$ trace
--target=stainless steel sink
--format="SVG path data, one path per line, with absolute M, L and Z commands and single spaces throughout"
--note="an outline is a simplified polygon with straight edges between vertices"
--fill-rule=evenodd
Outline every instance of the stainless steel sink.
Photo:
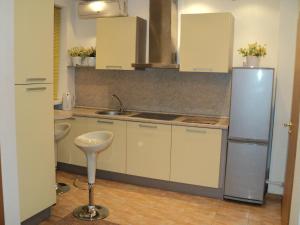
M 108 115 L 112 116 L 117 115 L 127 115 L 131 113 L 126 111 L 123 112 L 115 110 L 106 110 L 104 111 L 97 111 L 96 114 L 101 115 Z
M 131 116 L 134 117 L 150 119 L 163 120 L 170 121 L 174 120 L 179 117 L 180 117 L 179 115 L 169 114 L 153 113 L 138 113 L 138 114 Z

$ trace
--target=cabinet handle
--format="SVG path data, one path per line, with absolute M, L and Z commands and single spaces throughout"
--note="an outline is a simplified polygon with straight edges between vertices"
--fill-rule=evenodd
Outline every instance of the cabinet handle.
M 150 128 L 154 129 L 159 128 L 155 125 L 151 125 L 139 124 L 139 127 L 142 128 Z
M 37 87 L 33 88 L 26 88 L 27 91 L 43 91 L 47 89 L 46 87 Z
M 34 82 L 36 82 L 41 81 L 39 82 L 47 80 L 46 78 L 27 78 L 26 81 L 31 82 L 29 81 Z
M 115 66 L 109 65 L 105 67 L 108 69 L 122 69 L 122 66 Z
M 109 121 L 97 120 L 97 123 L 108 124 L 114 124 L 114 122 L 113 121 Z
M 199 130 L 188 128 L 186 130 L 187 132 L 198 133 L 205 134 L 208 133 L 204 130 Z
M 213 71 L 212 68 L 193 68 L 193 71 L 198 72 L 212 72 Z

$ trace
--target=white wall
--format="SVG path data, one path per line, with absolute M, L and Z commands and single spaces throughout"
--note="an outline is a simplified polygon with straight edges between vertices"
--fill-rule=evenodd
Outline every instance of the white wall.
M 61 43 L 60 41 L 61 46 L 60 57 L 61 55 L 60 64 L 60 73 L 58 93 L 58 97 L 60 100 L 63 94 L 63 93 L 67 91 L 68 90 L 72 92 L 73 93 L 75 93 L 74 80 L 74 70 L 69 68 L 68 69 L 69 62 L 69 58 L 67 54 L 67 50 L 73 46 L 74 32 L 73 25 L 73 0 L 54 0 L 56 6 L 61 8 L 62 17 L 61 32 Z
M 15 115 L 14 82 L 14 54 L 13 56 L 14 48 L 14 14 L 13 10 L 14 2 L 13 0 L 0 0 L 0 50 L 0 110 L 0 135 L 2 174 L 4 201 L 4 205 L 5 221 L 7 225 L 15 225 L 20 224 L 19 209 L 19 199 L 17 167 L 16 142 L 15 129 Z
M 278 79 L 277 110 L 276 108 L 274 135 L 272 160 L 270 178 L 273 181 L 283 182 L 284 176 L 287 147 L 287 131 L 281 124 L 290 120 L 291 92 L 293 79 L 294 61 L 294 54 L 296 34 L 296 27 L 298 8 L 298 0 L 253 0 L 249 1 L 243 0 L 178 0 L 179 8 L 179 13 L 227 12 L 231 12 L 235 18 L 234 51 L 233 62 L 234 66 L 242 66 L 243 58 L 237 52 L 238 48 L 246 46 L 248 43 L 257 41 L 267 45 L 268 55 L 261 60 L 261 65 L 265 67 L 272 67 L 276 68 Z M 64 0 L 73 3 L 70 9 L 71 19 L 68 43 L 69 47 L 80 45 L 87 47 L 95 44 L 96 25 L 94 19 L 86 20 L 79 19 L 77 15 L 76 4 L 77 0 Z M 149 21 L 149 0 L 129 0 L 129 7 L 128 11 L 130 16 L 139 16 Z M 275 185 L 271 185 L 269 191 L 273 193 L 282 194 L 282 188 Z M 62 88 L 61 93 L 65 91 L 66 83 Z
M 293 193 L 292 198 L 292 202 L 290 220 L 290 225 L 299 225 L 300 223 L 300 131 L 298 135 L 297 148 L 296 161 L 294 178 Z M 300 120 L 299 122 L 299 128 L 300 126 Z
M 291 106 L 293 83 L 295 64 L 296 43 L 297 31 L 297 26 L 299 9 L 298 0 L 282 0 L 280 6 L 280 16 L 279 33 L 278 54 L 277 79 L 278 84 L 277 89 L 276 104 L 275 119 L 273 139 L 272 159 L 271 163 L 270 180 L 284 182 L 285 172 L 285 168 L 287 156 L 288 135 L 287 128 L 284 128 L 283 124 L 290 121 L 291 113 Z M 283 192 L 283 188 L 275 185 L 269 185 L 269 192 L 281 194 Z

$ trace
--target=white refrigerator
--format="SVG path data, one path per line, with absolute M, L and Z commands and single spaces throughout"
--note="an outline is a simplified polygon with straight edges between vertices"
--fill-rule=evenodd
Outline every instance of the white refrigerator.
M 229 199 L 254 203 L 262 204 L 264 200 L 264 195 L 266 188 L 266 182 L 268 162 L 268 155 L 271 150 L 272 128 L 273 103 L 274 69 L 270 68 L 234 68 L 232 75 L 232 90 L 230 116 L 226 172 L 224 198 Z

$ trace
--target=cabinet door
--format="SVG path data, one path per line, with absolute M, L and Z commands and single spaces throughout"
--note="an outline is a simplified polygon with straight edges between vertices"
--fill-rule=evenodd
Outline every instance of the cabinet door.
M 52 66 L 53 68 L 53 16 L 54 4 L 53 0 L 15 0 L 15 64 L 16 62 L 15 71 L 15 83 L 19 84 L 30 83 L 52 83 L 53 79 Z
M 85 133 L 89 132 L 105 130 L 110 131 L 114 133 L 114 139 L 112 145 L 98 156 L 97 168 L 103 170 L 122 173 L 126 173 L 126 122 L 122 121 L 102 119 L 87 118 L 79 117 L 75 117 L 74 119 L 68 120 L 57 121 L 56 123 L 71 123 L 71 129 L 68 135 L 61 140 L 58 144 L 58 161 L 61 162 L 81 166 L 86 166 L 86 159 L 84 153 L 76 147 L 74 143 L 74 139 L 78 136 Z
M 91 119 L 89 118 L 79 117 L 75 117 L 71 119 L 73 120 L 66 120 L 66 122 L 70 122 L 71 124 L 71 129 L 68 135 L 61 140 L 58 144 L 58 161 L 74 165 L 87 167 L 86 166 L 86 159 L 84 154 L 79 148 L 75 146 L 74 142 L 75 138 L 83 134 L 91 131 L 90 127 Z
M 197 72 L 207 72 L 228 73 L 232 66 L 233 31 L 233 23 L 234 21 L 233 16 L 229 13 L 210 13 L 206 14 L 196 14 L 182 15 L 181 24 L 181 34 L 180 57 L 180 71 Z
M 126 122 L 124 121 L 113 120 L 101 119 L 93 119 L 93 125 L 91 131 L 99 131 L 103 130 L 110 131 L 114 134 L 114 138 L 111 146 L 103 152 L 99 154 L 97 162 L 97 169 L 109 171 L 113 172 L 124 173 L 126 172 Z
M 219 187 L 220 159 L 221 157 L 221 147 L 222 131 L 217 129 L 196 128 L 180 126 L 173 126 L 172 131 L 172 140 L 171 163 L 171 181 L 196 185 L 217 188 Z
M 71 153 L 76 150 L 76 148 L 74 144 L 74 139 L 76 138 L 77 132 L 75 131 L 76 125 L 75 126 L 76 120 L 75 118 L 70 118 L 72 119 L 59 120 L 55 121 L 55 124 L 66 123 L 70 124 L 71 125 L 71 129 L 70 130 L 66 136 L 60 140 L 57 144 L 57 161 L 60 162 L 70 164 L 71 162 Z
M 96 48 L 97 52 L 96 63 L 96 68 L 99 69 L 126 70 L 133 70 L 132 63 L 136 62 L 136 53 L 137 21 L 137 17 L 121 17 L 117 18 L 101 18 L 97 19 L 97 31 Z
M 52 85 L 20 85 L 15 87 L 16 97 L 16 125 L 18 166 L 19 178 L 20 201 L 21 213 L 21 222 L 51 206 L 56 202 L 55 181 L 54 143 L 54 116 L 52 94 L 53 89 Z
M 145 123 L 127 122 L 127 174 L 133 175 L 157 179 L 165 180 L 169 180 L 170 176 L 170 159 L 171 137 L 171 126 L 167 125 L 161 125 L 155 124 Z

